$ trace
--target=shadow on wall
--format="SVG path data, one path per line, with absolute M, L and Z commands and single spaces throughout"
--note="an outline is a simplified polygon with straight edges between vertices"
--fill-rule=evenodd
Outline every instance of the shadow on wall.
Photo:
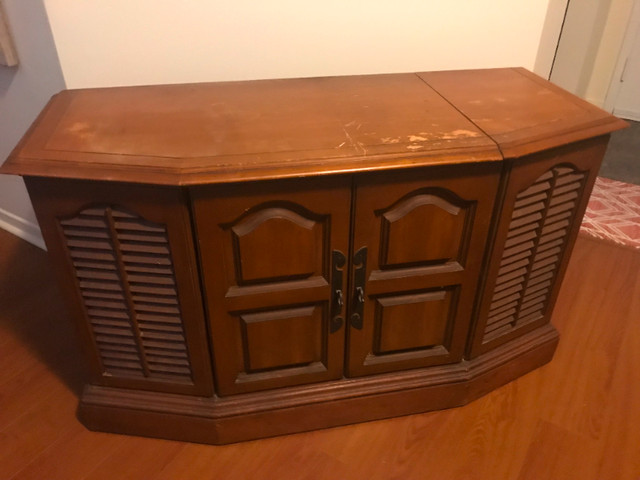
M 14 67 L 0 66 L 0 110 L 3 114 L 0 118 L 0 138 L 8 140 L 7 134 L 17 135 L 11 145 L 0 145 L 0 153 L 4 154 L 6 150 L 11 150 L 52 95 L 65 88 L 65 84 L 57 52 L 43 0 L 2 0 L 5 16 L 20 63 Z M 17 124 L 20 128 L 10 129 L 11 124 Z
M 54 41 L 43 0 L 2 0 L 6 20 L 10 30 L 20 63 L 15 67 L 0 66 L 0 164 L 4 161 L 43 108 L 52 95 L 66 88 Z M 0 175 L 0 228 L 5 228 L 30 241 L 37 242 L 40 238 L 33 211 L 25 188 L 19 178 Z
M 16 77 L 18 70 L 19 66 L 9 67 L 0 65 L 0 101 L 6 95 L 9 90 L 12 83 Z

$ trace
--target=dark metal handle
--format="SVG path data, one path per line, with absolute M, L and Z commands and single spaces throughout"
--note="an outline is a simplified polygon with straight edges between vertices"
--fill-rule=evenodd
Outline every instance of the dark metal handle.
M 365 288 L 366 275 L 367 247 L 361 247 L 355 254 L 353 258 L 353 263 L 355 268 L 354 273 L 354 296 L 352 309 L 352 313 L 350 317 L 350 325 L 359 330 L 363 328 L 363 314 L 365 298 L 364 286 Z
M 342 290 L 343 280 L 343 269 L 346 263 L 346 258 L 344 254 L 337 250 L 332 251 L 332 274 L 331 281 L 333 296 L 331 303 L 330 333 L 334 333 L 340 329 L 344 322 L 342 315 L 342 311 L 344 304 L 344 298 Z

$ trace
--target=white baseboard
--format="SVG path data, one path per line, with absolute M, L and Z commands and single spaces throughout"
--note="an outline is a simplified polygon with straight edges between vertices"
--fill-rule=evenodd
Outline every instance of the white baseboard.
M 17 236 L 46 251 L 46 247 L 39 228 L 38 225 L 24 219 L 12 213 L 0 208 L 0 228 L 4 229 Z
M 639 111 L 635 111 L 623 109 L 614 109 L 614 114 L 619 117 L 630 120 L 636 121 L 640 121 L 640 113 Z

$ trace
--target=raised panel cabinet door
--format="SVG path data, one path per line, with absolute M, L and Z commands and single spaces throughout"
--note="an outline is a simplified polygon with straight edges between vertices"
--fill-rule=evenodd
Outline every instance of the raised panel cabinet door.
M 344 290 L 347 279 L 351 192 L 351 179 L 347 177 L 261 182 L 238 185 L 193 187 L 192 192 L 214 361 L 215 377 L 220 395 L 240 393 L 340 378 L 343 373 L 344 333 Z
M 108 386 L 209 396 L 213 393 L 213 385 L 190 217 L 184 192 L 179 188 L 58 179 L 27 178 L 26 183 L 54 266 L 63 279 L 61 283 L 86 351 L 93 374 L 92 383 Z
M 508 177 L 502 210 L 497 228 L 473 339 L 471 355 L 476 356 L 506 342 L 548 323 L 568 260 L 608 141 L 608 135 L 544 152 L 513 161 Z
M 408 369 L 460 361 L 463 356 L 482 259 L 500 176 L 500 165 L 496 164 L 471 165 L 423 169 L 402 173 L 368 175 L 359 177 L 356 186 L 355 219 L 348 320 L 348 375 L 354 376 Z

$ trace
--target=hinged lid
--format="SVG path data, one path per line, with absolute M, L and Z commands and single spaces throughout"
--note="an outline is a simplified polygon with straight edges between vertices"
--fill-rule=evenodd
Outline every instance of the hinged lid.
M 419 73 L 418 75 L 498 144 L 505 158 L 515 158 L 542 150 L 593 137 L 626 127 L 627 123 L 522 68 L 499 69 Z

